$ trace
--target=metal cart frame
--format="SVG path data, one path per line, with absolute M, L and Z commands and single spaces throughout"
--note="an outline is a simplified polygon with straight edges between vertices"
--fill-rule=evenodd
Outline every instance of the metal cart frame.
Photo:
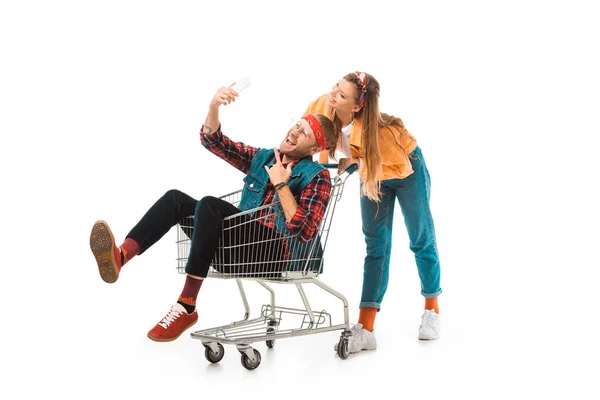
M 302 245 L 302 251 L 297 251 L 291 241 L 293 237 L 259 237 L 254 242 L 240 244 L 241 238 L 226 239 L 231 236 L 231 229 L 242 230 L 251 218 L 255 221 L 261 215 L 267 218 L 277 218 L 276 203 L 259 207 L 224 218 L 222 234 L 217 251 L 210 267 L 208 278 L 235 279 L 245 308 L 244 318 L 229 324 L 191 332 L 191 338 L 200 340 L 204 346 L 206 359 L 212 363 L 218 363 L 224 356 L 224 344 L 234 344 L 241 355 L 241 363 L 246 369 L 253 370 L 261 364 L 261 353 L 250 344 L 265 341 L 268 348 L 273 348 L 277 339 L 341 330 L 337 353 L 342 360 L 349 356 L 348 343 L 351 332 L 349 328 L 348 301 L 343 295 L 318 279 L 323 267 L 323 259 L 334 213 L 337 203 L 341 198 L 346 178 L 356 170 L 356 165 L 352 165 L 345 171 L 333 177 L 330 199 L 317 234 L 307 243 Z M 342 301 L 344 322 L 334 325 L 330 314 L 324 310 L 314 311 L 302 286 L 309 283 L 313 284 Z M 250 319 L 250 309 L 242 280 L 254 280 L 270 293 L 270 303 L 262 306 L 259 317 Z M 274 289 L 268 284 L 295 284 L 304 306 L 303 309 L 276 306 Z M 178 272 L 183 274 L 191 244 L 189 233 L 193 225 L 193 215 L 188 221 L 177 225 Z M 283 239 L 286 244 L 286 257 L 275 259 L 263 259 L 274 247 L 279 246 Z M 241 198 L 242 189 L 220 197 L 236 206 Z M 298 320 L 292 327 L 283 328 L 282 320 Z M 322 164 L 328 168 L 337 168 L 337 164 Z M 255 246 L 252 251 L 247 251 L 248 246 Z

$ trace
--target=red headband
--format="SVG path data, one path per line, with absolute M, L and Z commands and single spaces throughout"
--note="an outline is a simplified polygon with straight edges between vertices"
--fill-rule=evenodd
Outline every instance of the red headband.
M 325 150 L 327 146 L 326 140 L 321 126 L 316 117 L 310 114 L 307 115 L 302 118 L 307 121 L 312 129 L 318 145 L 323 150 Z

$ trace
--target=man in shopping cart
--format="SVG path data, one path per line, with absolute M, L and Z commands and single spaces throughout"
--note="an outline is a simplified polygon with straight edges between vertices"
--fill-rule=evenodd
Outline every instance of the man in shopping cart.
M 185 284 L 177 301 L 166 315 L 147 335 L 153 341 L 173 341 L 197 321 L 196 300 L 204 279 L 207 275 L 221 236 L 224 218 L 278 201 L 282 211 L 280 218 L 253 218 L 253 228 L 245 231 L 260 236 L 289 233 L 299 242 L 307 242 L 316 236 L 330 197 L 331 183 L 329 172 L 313 160 L 313 155 L 333 147 L 337 142 L 337 135 L 332 121 L 320 114 L 305 116 L 287 132 L 278 149 L 257 148 L 231 140 L 222 133 L 219 118 L 219 107 L 234 102 L 238 94 L 230 87 L 220 87 L 210 102 L 208 114 L 200 133 L 201 143 L 210 151 L 246 174 L 242 196 L 237 207 L 219 198 L 208 196 L 199 201 L 178 190 L 169 190 L 153 205 L 127 235 L 123 243 L 117 247 L 113 234 L 105 221 L 97 221 L 93 226 L 90 237 L 90 246 L 97 263 L 101 278 L 108 283 L 116 282 L 123 266 L 134 257 L 142 254 L 161 238 L 175 225 L 193 216 L 193 233 L 190 231 L 191 245 L 185 269 L 186 275 Z M 290 250 L 279 240 L 279 244 L 270 249 L 275 257 L 282 256 Z

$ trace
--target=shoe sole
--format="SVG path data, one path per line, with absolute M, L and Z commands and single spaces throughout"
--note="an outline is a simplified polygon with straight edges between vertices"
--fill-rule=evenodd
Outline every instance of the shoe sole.
M 437 340 L 440 336 L 440 334 L 438 332 L 437 335 L 429 335 L 426 333 L 419 333 L 418 338 L 419 340 L 426 341 Z
M 439 338 L 439 334 L 437 337 L 423 337 L 419 336 L 418 339 L 422 341 L 426 341 L 437 340 Z
M 151 336 L 149 332 L 147 336 L 150 340 L 152 340 L 156 342 L 168 342 L 176 340 L 178 338 L 186 331 L 197 322 L 197 318 L 196 320 L 187 326 L 178 336 L 171 338 L 160 338 L 152 336 Z
M 359 353 L 363 351 L 373 351 L 377 349 L 375 348 L 366 348 L 356 351 L 351 351 L 348 353 L 352 354 L 356 354 Z
M 114 237 L 108 225 L 105 221 L 97 221 L 93 226 L 90 237 L 90 248 L 96 260 L 101 278 L 107 283 L 112 283 L 116 282 L 119 276 L 119 272 L 113 249 L 115 244 Z
M 360 350 L 356 351 L 352 351 L 348 352 L 351 354 L 355 354 L 358 353 L 362 351 L 371 351 L 376 350 L 376 346 L 372 348 L 364 348 Z M 334 346 L 334 351 L 336 352 L 338 351 L 339 343 L 336 343 Z

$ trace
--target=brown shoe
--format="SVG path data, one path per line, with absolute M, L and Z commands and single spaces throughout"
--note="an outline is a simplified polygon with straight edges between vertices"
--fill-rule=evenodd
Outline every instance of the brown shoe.
M 108 283 L 113 283 L 117 281 L 121 267 L 121 254 L 119 249 L 115 244 L 114 237 L 108 225 L 105 221 L 100 220 L 95 223 L 92 229 L 90 237 L 90 246 L 96 260 L 101 278 Z

